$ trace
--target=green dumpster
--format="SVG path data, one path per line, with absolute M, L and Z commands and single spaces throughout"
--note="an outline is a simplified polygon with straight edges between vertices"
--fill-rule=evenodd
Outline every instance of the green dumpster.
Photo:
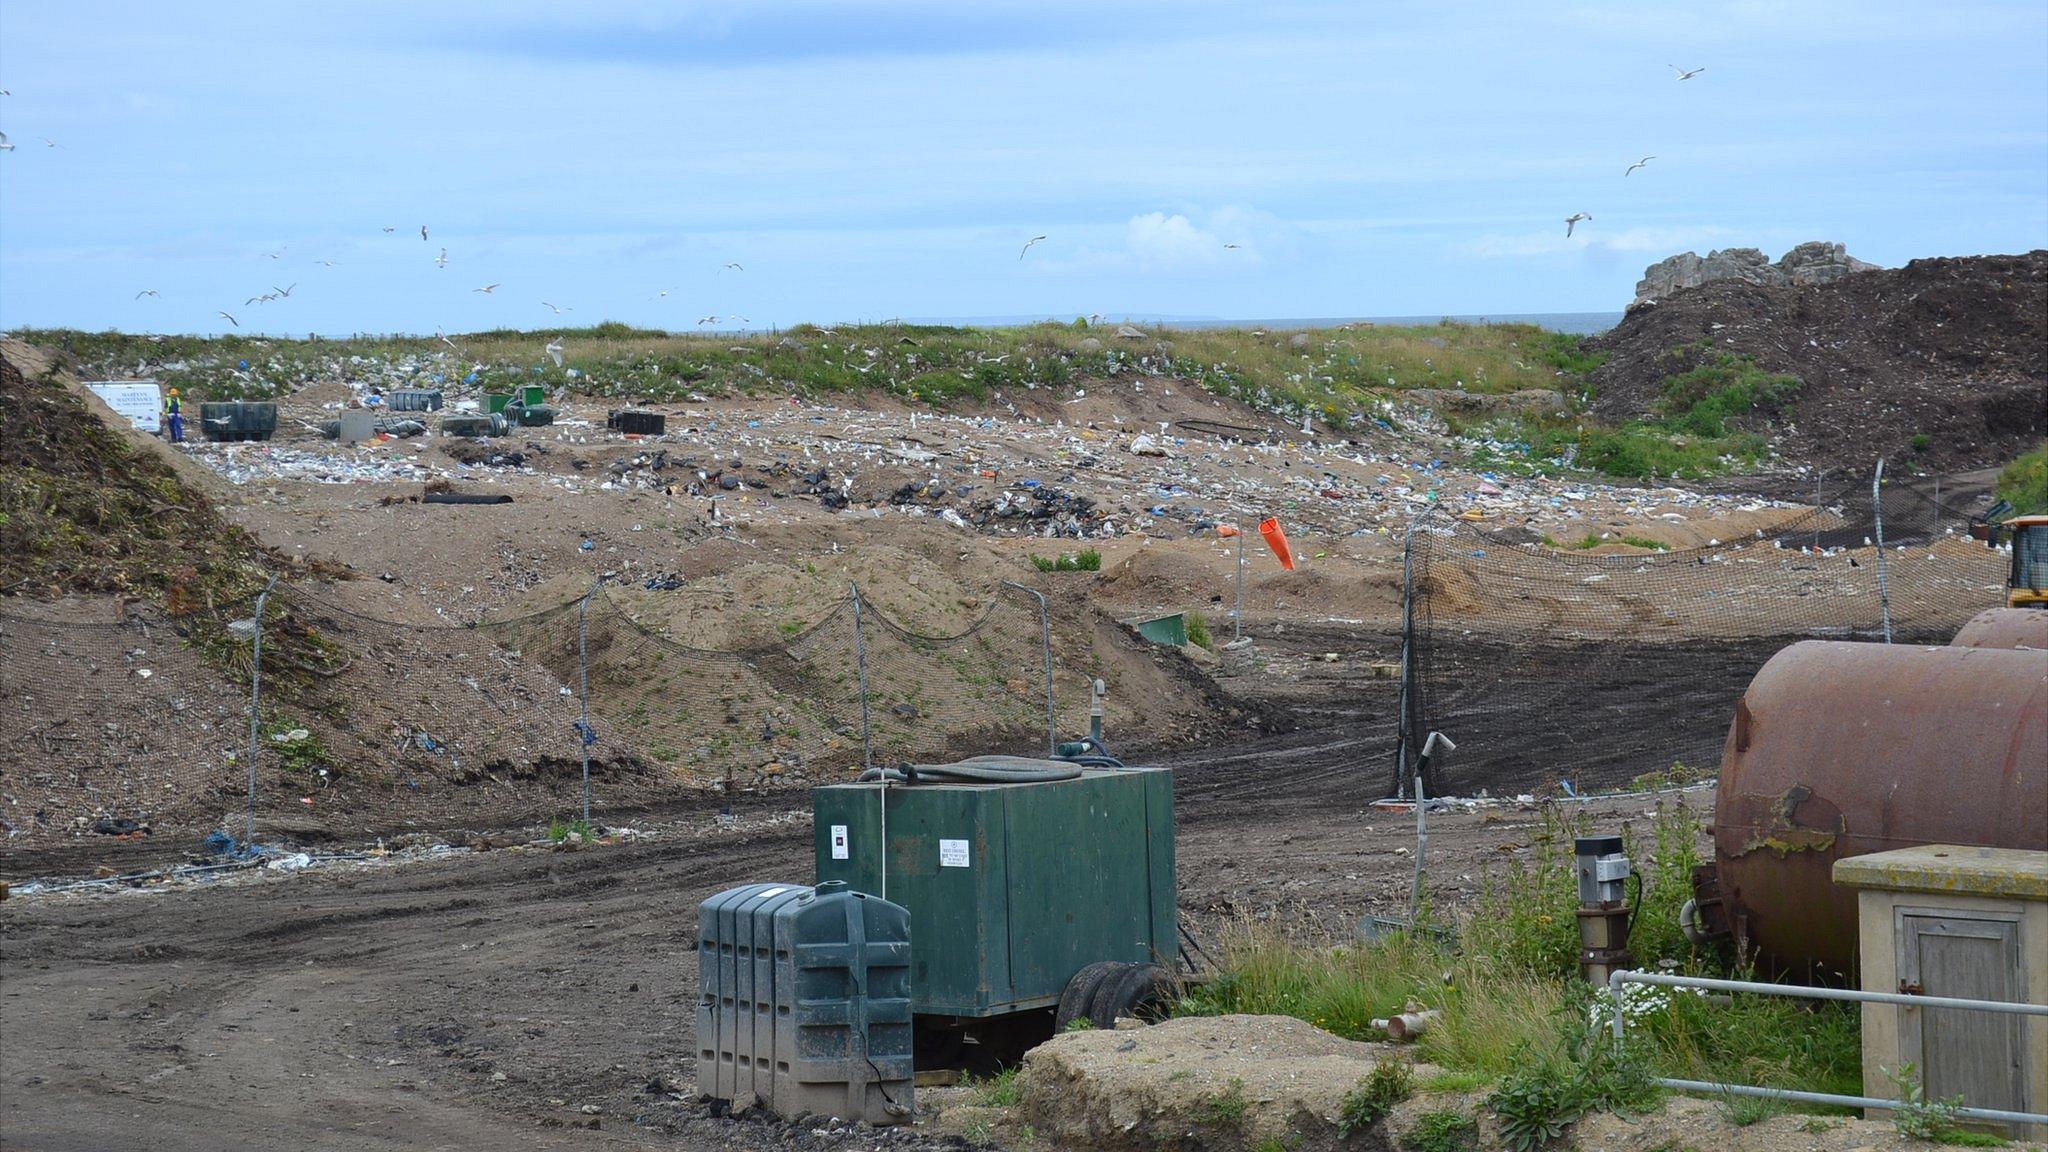
M 547 400 L 547 391 L 544 385 L 528 385 L 523 388 L 523 404 L 529 408 L 535 408 L 545 404 Z
M 485 414 L 492 414 L 503 413 L 513 397 L 509 394 L 495 393 L 487 393 L 484 398 L 485 402 Z
M 1184 612 L 1146 619 L 1131 621 L 1130 625 L 1144 638 L 1155 643 L 1177 647 L 1185 646 L 1188 642 Z

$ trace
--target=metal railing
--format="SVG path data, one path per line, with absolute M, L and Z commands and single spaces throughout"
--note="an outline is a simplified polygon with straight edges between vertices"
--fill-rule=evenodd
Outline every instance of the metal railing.
M 1936 1008 L 2048 1017 L 2048 1005 L 1818 987 L 1810 987 L 1621 970 L 1611 974 L 1608 989 L 1613 1014 L 1612 1033 L 1617 1042 L 1626 1038 L 1621 986 L 1629 983 L 1817 999 L 1891 1004 L 1919 1008 Z M 1900 1100 L 1659 1077 L 1652 1083 L 1675 1090 L 1743 1096 L 1868 1109 L 1899 1109 L 1907 1103 Z M 2019 1124 L 2048 1124 L 2048 1114 L 1967 1107 L 1958 1107 L 1954 1113 L 1957 1118 Z

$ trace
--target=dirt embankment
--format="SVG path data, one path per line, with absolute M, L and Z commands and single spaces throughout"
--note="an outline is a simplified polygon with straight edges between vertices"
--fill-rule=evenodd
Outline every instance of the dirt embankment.
M 1617 420 L 1652 414 L 1666 379 L 1724 354 L 1752 358 L 1765 371 L 1796 375 L 1803 385 L 1781 411 L 1773 431 L 1787 460 L 1831 467 L 1866 467 L 1879 456 L 1945 470 L 1990 466 L 2010 459 L 2048 435 L 2048 249 L 2024 254 L 1916 260 L 1901 268 L 1860 272 L 1823 285 L 1763 286 L 1736 280 L 1713 281 L 1631 309 L 1621 324 L 1590 344 L 1609 358 L 1591 377 L 1600 416 Z

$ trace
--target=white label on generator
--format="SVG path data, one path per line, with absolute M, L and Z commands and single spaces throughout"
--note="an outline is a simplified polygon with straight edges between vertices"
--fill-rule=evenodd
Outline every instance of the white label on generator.
M 830 830 L 830 844 L 831 858 L 837 860 L 844 860 L 849 858 L 848 827 L 844 825 L 831 825 Z
M 939 862 L 942 867 L 954 867 L 965 868 L 970 866 L 969 844 L 968 840 L 940 839 L 939 844 Z

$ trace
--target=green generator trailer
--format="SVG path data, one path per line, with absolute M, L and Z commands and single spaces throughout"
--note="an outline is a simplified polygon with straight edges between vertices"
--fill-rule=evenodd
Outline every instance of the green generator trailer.
M 981 756 L 951 765 L 906 766 L 856 783 L 820 787 L 814 794 L 817 876 L 907 907 L 911 917 L 911 997 L 923 1067 L 949 1060 L 968 1036 L 1005 1061 L 1081 1017 L 1107 1027 L 1116 1017 L 1164 1007 L 1171 993 L 1178 946 L 1171 771 L 1122 765 L 1101 756 L 1084 763 Z

